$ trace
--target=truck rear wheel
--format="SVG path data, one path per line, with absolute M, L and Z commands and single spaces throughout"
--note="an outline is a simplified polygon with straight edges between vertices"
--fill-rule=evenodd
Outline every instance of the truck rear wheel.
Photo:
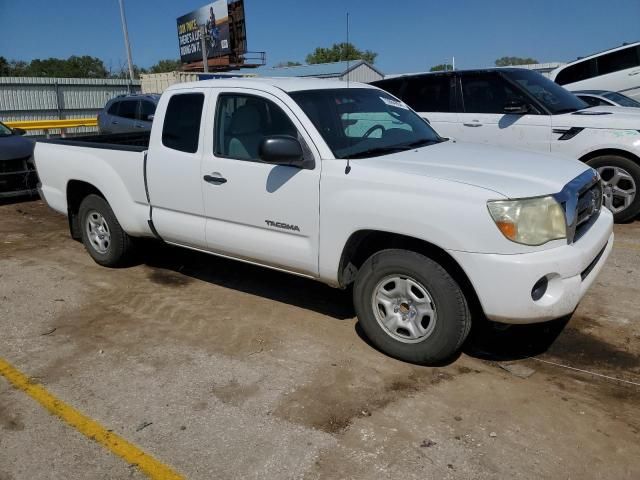
M 632 160 L 625 157 L 614 155 L 603 155 L 589 160 L 587 164 L 598 171 L 604 184 L 604 198 L 603 203 L 613 214 L 616 223 L 624 222 L 632 220 L 640 213 L 640 193 L 638 189 L 640 185 L 640 165 Z
M 457 283 L 441 265 L 425 256 L 411 251 L 391 249 L 379 252 L 370 257 L 359 270 L 354 287 L 354 306 L 363 331 L 375 346 L 391 356 L 408 362 L 425 365 L 437 365 L 451 358 L 460 348 L 471 328 L 471 317 L 465 296 Z
M 108 203 L 100 196 L 91 193 L 80 204 L 78 217 L 81 223 L 82 241 L 87 251 L 98 264 L 108 267 L 118 267 L 123 266 L 129 261 L 132 251 L 132 244 L 131 239 L 121 227 Z

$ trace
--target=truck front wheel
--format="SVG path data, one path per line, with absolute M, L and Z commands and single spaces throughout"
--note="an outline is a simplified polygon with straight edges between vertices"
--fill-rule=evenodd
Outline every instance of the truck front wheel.
M 449 359 L 459 350 L 471 328 L 471 317 L 464 294 L 457 283 L 440 264 L 421 254 L 404 250 L 391 249 L 378 252 L 369 258 L 361 267 L 356 278 L 353 292 L 355 309 L 363 331 L 376 347 L 391 356 L 408 362 L 425 365 L 437 365 Z
M 108 267 L 116 267 L 123 266 L 129 261 L 132 250 L 132 244 L 131 239 L 121 227 L 108 203 L 100 196 L 91 193 L 80 203 L 78 219 L 81 223 L 82 241 L 87 251 L 98 264 Z

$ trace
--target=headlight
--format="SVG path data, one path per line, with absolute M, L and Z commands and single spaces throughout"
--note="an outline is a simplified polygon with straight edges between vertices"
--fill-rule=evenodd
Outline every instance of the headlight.
M 528 245 L 541 245 L 553 240 L 566 238 L 566 223 L 565 212 L 559 203 L 551 196 L 525 199 L 489 201 L 487 205 L 490 213 L 497 227 L 506 238 L 517 243 Z

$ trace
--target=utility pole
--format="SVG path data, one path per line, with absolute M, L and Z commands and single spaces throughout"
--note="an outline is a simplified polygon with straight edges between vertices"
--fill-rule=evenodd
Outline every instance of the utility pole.
M 127 56 L 130 79 L 130 82 L 133 83 L 134 79 L 134 74 L 132 58 L 131 49 L 129 40 L 128 31 L 125 14 L 123 0 L 119 0 L 120 12 L 124 38 Z
M 207 34 L 205 25 L 200 25 L 200 35 L 202 55 L 203 67 L 203 73 L 209 73 L 208 63 L 206 43 L 206 38 Z
M 452 59 L 452 70 L 456 71 L 455 70 L 455 56 L 453 56 Z

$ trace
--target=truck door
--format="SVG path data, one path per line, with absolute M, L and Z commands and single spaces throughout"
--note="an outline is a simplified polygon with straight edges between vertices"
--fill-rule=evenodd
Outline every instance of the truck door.
M 210 102 L 208 125 L 210 144 L 204 152 L 200 178 L 203 186 L 204 207 L 206 216 L 206 238 L 209 249 L 214 252 L 311 276 L 318 276 L 319 197 L 320 165 L 319 156 L 300 122 L 286 104 L 272 94 L 246 89 L 226 89 Z M 315 160 L 315 167 L 310 170 L 262 163 L 258 157 L 258 148 L 263 138 L 271 135 L 290 135 L 300 139 L 306 154 Z
M 174 90 L 163 95 L 157 110 L 159 122 L 153 124 L 146 168 L 147 184 L 152 210 L 153 223 L 160 236 L 167 242 L 204 249 L 206 249 L 204 208 L 202 195 L 201 164 L 203 149 L 203 124 L 202 120 L 205 102 L 205 89 Z
M 532 103 L 529 98 L 495 72 L 465 72 L 460 74 L 462 110 L 458 115 L 458 134 L 453 136 L 462 141 L 487 144 L 545 152 L 550 152 L 551 122 L 550 115 L 542 113 L 514 114 L 505 113 L 504 108 L 508 101 L 520 101 L 524 103 Z

